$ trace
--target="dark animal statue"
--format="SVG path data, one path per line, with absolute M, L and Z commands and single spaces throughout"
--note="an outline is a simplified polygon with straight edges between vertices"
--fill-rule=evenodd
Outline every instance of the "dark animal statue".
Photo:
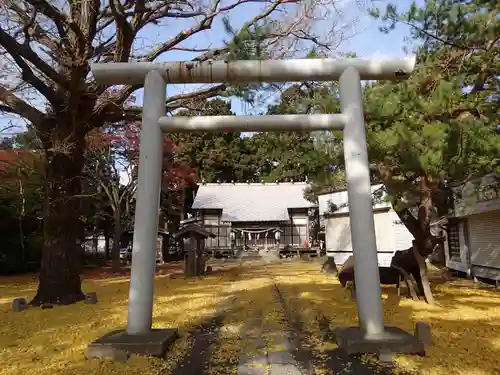
M 391 262 L 391 266 L 397 266 L 405 270 L 408 274 L 413 276 L 415 280 L 416 284 L 417 293 L 423 296 L 424 294 L 420 272 L 419 266 L 416 258 L 411 248 L 406 250 L 399 250 L 395 252 Z
M 389 267 L 379 267 L 380 279 L 380 284 L 385 285 L 398 285 L 400 281 L 401 277 L 399 270 Z M 347 268 L 344 267 L 338 275 L 339 280 L 342 286 L 346 286 L 347 282 L 354 282 L 354 266 Z

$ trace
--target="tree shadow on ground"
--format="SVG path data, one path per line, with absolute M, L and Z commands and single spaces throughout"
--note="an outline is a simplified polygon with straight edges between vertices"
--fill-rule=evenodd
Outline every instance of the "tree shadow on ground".
M 351 373 L 361 375 L 382 374 L 394 374 L 391 368 L 367 364 L 360 358 L 351 357 L 336 347 L 331 329 L 332 322 L 327 319 L 308 301 L 302 298 L 301 294 L 312 295 L 312 293 L 327 288 L 309 283 L 298 283 L 292 280 L 287 283 L 283 280 L 270 280 L 268 276 L 264 284 L 257 287 L 246 285 L 233 294 L 234 298 L 233 306 L 235 313 L 230 312 L 228 321 L 218 320 L 212 327 L 213 331 L 212 340 L 205 339 L 206 332 L 193 333 L 198 338 L 190 351 L 186 353 L 182 361 L 182 367 L 177 367 L 173 373 L 174 375 L 207 374 L 206 368 L 217 367 L 216 373 L 232 373 L 237 370 L 239 374 L 260 374 L 263 370 L 254 369 L 256 363 L 263 366 L 272 364 L 274 372 L 280 369 L 286 372 L 291 363 L 273 362 L 273 358 L 286 356 L 287 352 L 283 352 L 279 343 L 279 337 L 282 332 L 288 333 L 286 338 L 293 342 L 292 353 L 302 370 L 309 374 L 312 368 L 324 370 L 329 374 Z M 334 301 L 330 298 L 318 298 L 318 302 L 332 306 L 342 325 L 355 325 L 356 321 L 349 295 L 343 291 L 342 301 Z M 276 284 L 286 300 L 282 307 L 288 311 L 284 316 L 275 315 L 281 304 L 276 300 L 271 304 L 268 297 L 272 295 Z M 238 362 L 251 351 L 247 346 L 252 337 L 258 337 L 260 342 L 264 344 L 254 355 L 249 356 L 248 362 Z M 246 284 L 251 280 L 265 279 L 260 271 L 248 270 L 245 276 Z M 218 344 L 226 355 L 218 356 L 216 365 L 209 358 Z M 224 326 L 238 327 L 229 334 L 226 334 L 222 340 L 216 337 Z M 271 316 L 272 324 L 261 322 Z M 269 344 L 278 337 L 278 343 Z M 401 370 L 398 374 L 405 374 Z
M 83 286 L 85 291 L 97 291 L 99 303 L 95 305 L 80 303 L 48 309 L 31 308 L 18 314 L 11 311 L 11 298 L 20 297 L 30 298 L 36 292 L 36 285 L 32 285 L 32 289 L 24 287 L 12 288 L 8 296 L 3 296 L 6 301 L 0 304 L 0 338 L 0 362 L 4 364 L 1 373 L 5 375 L 18 374 L 20 369 L 29 369 L 30 373 L 49 372 L 56 374 L 103 373 L 107 371 L 132 374 L 144 372 L 149 365 L 141 358 L 131 360 L 128 364 L 112 363 L 105 361 L 86 361 L 84 357 L 86 346 L 92 341 L 112 330 L 126 326 L 129 281 L 126 277 L 100 280 L 85 280 Z M 227 299 L 226 291 L 234 278 L 229 270 L 226 274 L 186 280 L 177 280 L 159 276 L 156 280 L 155 288 L 154 327 L 177 327 L 184 331 L 198 325 Z M 24 294 L 20 295 L 21 289 Z
M 304 363 L 309 358 L 316 368 L 335 374 L 364 374 L 366 366 L 364 359 L 347 356 L 333 344 L 333 338 L 327 333 L 340 326 L 357 325 L 356 305 L 349 292 L 341 287 L 334 277 L 319 273 L 321 265 L 314 262 L 288 262 L 281 264 L 252 268 L 235 266 L 215 272 L 209 276 L 184 280 L 158 276 L 156 284 L 154 327 L 177 327 L 181 329 L 181 337 L 176 344 L 180 349 L 173 350 L 170 362 L 152 367 L 150 359 L 135 357 L 125 364 L 97 360 L 85 361 L 84 352 L 88 343 L 111 330 L 125 326 L 126 321 L 128 293 L 128 278 L 85 281 L 85 289 L 97 291 L 100 302 L 96 305 L 77 304 L 59 307 L 52 310 L 30 309 L 21 313 L 10 313 L 10 303 L 0 304 L 0 338 L 0 362 L 5 364 L 1 374 L 14 375 L 23 369 L 32 373 L 74 374 L 109 373 L 146 374 L 155 369 L 168 375 L 185 358 L 196 362 L 188 367 L 189 372 L 178 372 L 173 375 L 204 373 L 199 367 L 213 366 L 214 357 L 219 363 L 218 370 L 239 365 L 233 351 L 226 359 L 217 352 L 218 348 L 238 351 L 245 336 L 260 319 L 255 319 L 258 310 L 264 310 L 274 315 L 269 296 L 272 292 L 272 282 L 277 283 L 285 299 L 301 323 L 298 344 Z M 422 320 L 431 323 L 434 342 L 424 357 L 398 356 L 397 362 L 405 368 L 413 368 L 424 374 L 498 374 L 496 359 L 500 356 L 500 294 L 491 288 L 479 288 L 468 281 L 453 279 L 435 286 L 436 306 L 397 297 L 395 288 L 383 288 L 386 323 L 412 332 L 417 321 Z M 265 338 L 290 328 L 278 318 L 272 327 L 261 335 Z M 20 284 L 12 293 L 32 290 Z M 205 355 L 189 358 L 190 353 L 205 352 Z M 274 345 L 273 353 L 280 353 L 280 348 Z M 225 308 L 227 313 L 219 315 Z
M 453 279 L 432 285 L 437 304 L 433 307 L 421 301 L 416 302 L 406 298 L 399 298 L 394 287 L 384 287 L 384 308 L 386 323 L 413 333 L 416 321 L 428 322 L 432 326 L 433 344 L 428 350 L 425 357 L 398 355 L 398 362 L 410 368 L 414 368 L 424 374 L 499 374 L 497 359 L 500 354 L 500 293 L 489 287 L 479 288 L 467 280 Z M 339 302 L 345 293 L 333 279 L 327 288 L 318 287 L 329 277 L 321 276 L 315 285 L 304 285 L 303 293 L 320 309 L 324 311 L 325 300 L 330 297 Z M 325 315 L 329 316 L 332 328 L 342 324 L 342 319 L 346 324 L 349 317 L 353 322 L 355 302 L 344 299 L 344 303 L 351 307 L 347 313 L 344 308 L 338 315 L 336 309 L 326 310 Z
M 430 276 L 437 305 L 431 306 L 422 301 L 416 302 L 406 298 L 398 298 L 395 287 L 383 287 L 384 297 L 383 301 L 386 323 L 406 330 L 408 332 L 414 332 L 416 321 L 425 321 L 431 325 L 434 343 L 428 350 L 425 357 L 402 355 L 397 360 L 407 368 L 414 368 L 425 374 L 499 374 L 497 359 L 500 354 L 500 293 L 493 286 L 473 284 L 470 280 L 454 278 L 444 279 L 439 272 L 431 271 Z M 310 316 L 320 313 L 328 318 L 330 329 L 347 325 L 357 325 L 356 303 L 351 298 L 350 293 L 341 287 L 335 278 L 319 273 L 320 265 L 306 262 L 298 262 L 275 266 L 285 295 L 293 295 L 293 289 L 300 291 L 301 299 L 309 302 L 310 306 L 302 304 L 303 315 Z

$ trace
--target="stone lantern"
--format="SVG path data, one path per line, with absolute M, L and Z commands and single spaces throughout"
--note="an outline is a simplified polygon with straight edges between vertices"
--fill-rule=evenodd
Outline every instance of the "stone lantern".
M 173 235 L 177 239 L 182 238 L 182 243 L 185 259 L 185 265 L 184 272 L 187 277 L 198 276 L 205 274 L 205 267 L 206 259 L 204 255 L 204 247 L 205 241 L 208 237 L 215 238 L 215 235 L 196 224 L 191 222 L 182 226 L 178 232 Z

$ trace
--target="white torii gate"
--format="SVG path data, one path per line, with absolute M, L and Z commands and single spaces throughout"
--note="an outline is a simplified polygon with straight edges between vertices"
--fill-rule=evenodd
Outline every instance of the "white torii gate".
M 385 329 L 384 324 L 370 184 L 370 178 L 362 98 L 361 80 L 406 80 L 414 69 L 416 58 L 412 57 L 397 59 L 390 58 L 374 59 L 308 59 L 265 61 L 211 61 L 207 62 L 127 63 L 112 63 L 92 64 L 91 69 L 97 83 L 108 85 L 130 84 L 135 85 L 144 85 L 144 99 L 140 140 L 140 158 L 134 230 L 132 266 L 129 297 L 127 335 L 141 336 L 151 332 L 152 319 L 158 210 L 161 181 L 163 139 L 162 132 L 217 132 L 294 131 L 343 130 L 345 163 L 348 189 L 351 234 L 355 265 L 356 297 L 360 327 L 348 328 L 338 333 L 337 341 L 351 352 L 373 352 L 365 343 L 373 343 L 379 348 L 402 351 L 392 344 L 403 341 L 407 344 L 414 337 L 392 327 Z M 166 84 L 192 83 L 229 83 L 323 81 L 339 80 L 341 114 L 237 116 L 166 117 Z

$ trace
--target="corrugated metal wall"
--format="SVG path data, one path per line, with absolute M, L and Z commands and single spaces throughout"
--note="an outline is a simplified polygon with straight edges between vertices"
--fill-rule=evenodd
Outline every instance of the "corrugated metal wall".
M 485 213 L 468 216 L 471 259 L 472 265 L 482 266 L 500 269 L 500 211 L 494 211 Z

